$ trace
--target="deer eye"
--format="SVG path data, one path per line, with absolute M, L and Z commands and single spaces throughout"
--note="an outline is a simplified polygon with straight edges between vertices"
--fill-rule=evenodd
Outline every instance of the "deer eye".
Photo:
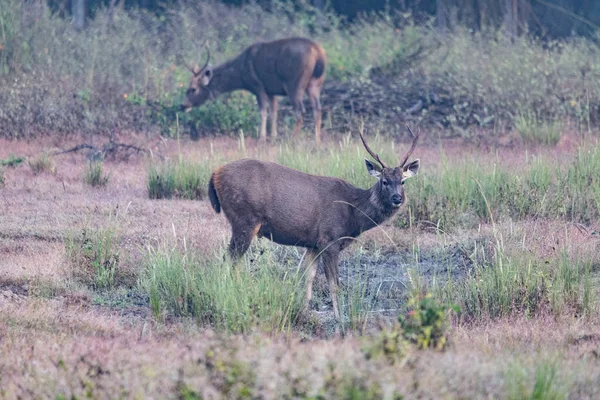
M 382 180 L 382 185 L 385 186 L 387 186 L 388 185 L 388 181 L 385 179 Z

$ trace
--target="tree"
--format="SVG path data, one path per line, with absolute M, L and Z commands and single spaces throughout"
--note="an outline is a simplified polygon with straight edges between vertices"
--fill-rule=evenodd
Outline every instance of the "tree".
M 86 27 L 87 21 L 87 11 L 88 7 L 87 0 L 71 0 L 71 9 L 73 20 L 74 27 L 78 30 L 82 30 Z

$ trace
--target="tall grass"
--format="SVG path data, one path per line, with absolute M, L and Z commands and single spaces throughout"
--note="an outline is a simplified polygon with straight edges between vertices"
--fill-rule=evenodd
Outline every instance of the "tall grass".
M 596 172 L 600 166 L 600 149 L 595 147 L 590 149 L 580 148 L 572 162 L 558 163 L 542 158 L 534 158 L 519 169 L 512 168 L 500 161 L 482 164 L 479 160 L 466 156 L 459 162 L 443 162 L 441 168 L 430 173 L 426 169 L 407 185 L 408 200 L 407 205 L 416 220 L 429 220 L 446 229 L 456 226 L 469 226 L 483 221 L 490 222 L 490 211 L 499 218 L 511 218 L 516 220 L 533 217 L 563 218 L 570 221 L 590 223 L 600 217 L 600 178 Z
M 196 163 L 181 159 L 175 162 L 151 163 L 148 168 L 147 183 L 147 189 L 149 198 L 153 199 L 172 198 L 179 198 L 195 200 L 205 198 L 207 194 L 207 189 L 211 171 L 209 163 Z
M 468 321 L 493 319 L 521 315 L 530 316 L 547 312 L 559 315 L 569 312 L 588 315 L 594 311 L 596 306 L 596 296 L 590 280 L 591 261 L 575 256 L 569 256 L 565 250 L 556 259 L 546 259 L 518 254 L 509 254 L 504 248 L 499 233 L 493 245 L 487 244 L 485 249 L 476 245 L 473 254 L 474 267 L 467 275 L 459 279 L 437 280 L 432 283 L 430 288 L 438 298 L 445 302 L 459 305 L 464 319 Z
M 168 311 L 181 316 L 192 316 L 203 322 L 231 332 L 247 332 L 258 327 L 267 331 L 286 332 L 293 326 L 304 306 L 304 271 L 295 266 L 282 268 L 269 251 L 255 257 L 246 256 L 238 265 L 234 266 L 224 256 L 225 252 L 221 251 L 211 257 L 198 255 L 190 252 L 183 252 L 177 249 L 149 248 L 147 254 L 146 265 L 140 279 L 141 287 L 149 294 L 152 311 L 158 316 Z

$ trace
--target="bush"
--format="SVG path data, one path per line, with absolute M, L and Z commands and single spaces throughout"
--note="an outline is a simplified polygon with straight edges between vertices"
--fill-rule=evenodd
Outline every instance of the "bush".
M 401 327 L 403 331 L 403 337 L 410 342 L 415 344 L 421 349 L 433 348 L 437 350 L 442 350 L 446 347 L 448 339 L 448 332 L 450 324 L 447 314 L 449 310 L 459 311 L 459 308 L 455 306 L 448 306 L 440 304 L 431 294 L 422 296 L 412 297 L 409 301 L 408 306 L 410 310 L 405 314 L 400 314 L 398 318 Z

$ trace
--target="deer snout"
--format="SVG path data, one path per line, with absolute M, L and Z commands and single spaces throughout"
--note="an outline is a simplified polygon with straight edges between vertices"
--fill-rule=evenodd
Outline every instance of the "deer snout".
M 392 197 L 392 202 L 393 206 L 398 207 L 402 204 L 403 200 L 403 199 L 402 195 L 398 194 L 394 194 Z

